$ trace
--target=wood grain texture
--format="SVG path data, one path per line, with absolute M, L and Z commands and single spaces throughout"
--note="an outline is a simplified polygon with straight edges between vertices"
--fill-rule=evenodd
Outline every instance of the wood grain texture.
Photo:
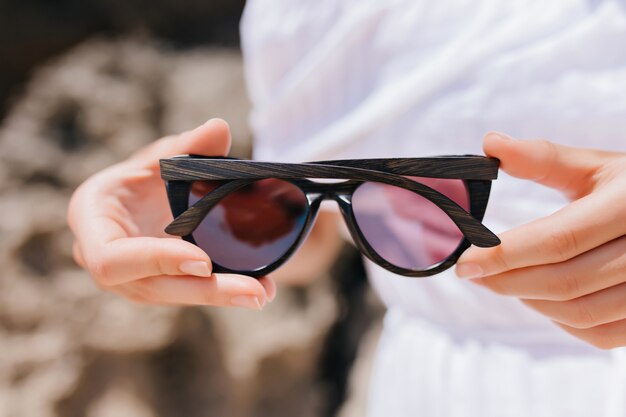
M 244 273 L 258 277 L 268 273 L 280 266 L 296 248 L 311 226 L 322 200 L 331 199 L 337 202 L 356 245 L 368 257 L 388 270 L 406 276 L 419 277 L 432 275 L 453 265 L 464 250 L 471 244 L 482 247 L 491 247 L 500 244 L 499 238 L 481 223 L 490 193 L 491 180 L 497 176 L 498 160 L 475 156 L 445 157 L 331 161 L 297 164 L 273 163 L 220 158 L 180 157 L 161 160 L 161 176 L 170 184 L 177 184 L 176 188 L 168 185 L 168 195 L 175 219 L 166 229 L 167 233 L 180 236 L 193 243 L 192 233 L 209 211 L 225 196 L 257 180 L 265 178 L 280 178 L 294 183 L 306 194 L 310 204 L 306 222 L 296 243 L 278 261 L 254 271 L 235 271 L 218 265 L 218 271 Z M 407 189 L 420 195 L 440 207 L 457 225 L 465 237 L 455 252 L 443 262 L 424 271 L 412 271 L 390 264 L 376 253 L 362 234 L 355 220 L 351 205 L 351 193 L 365 181 L 373 181 Z M 442 178 L 464 179 L 470 196 L 470 214 L 448 197 L 425 185 L 407 178 L 402 175 Z M 186 206 L 189 194 L 189 185 L 185 190 L 183 184 L 198 180 L 223 180 L 222 184 L 182 212 L 182 207 Z M 349 180 L 341 183 L 320 184 L 306 178 L 328 178 Z
M 221 158 L 179 157 L 160 160 L 161 175 L 164 180 L 201 180 L 263 178 L 340 178 L 369 180 L 367 172 L 378 171 L 398 175 L 438 178 L 486 180 L 497 179 L 499 160 L 480 156 L 451 156 L 447 157 L 405 158 L 322 161 L 307 163 L 288 163 L 266 162 Z M 362 170 L 362 176 L 358 175 Z

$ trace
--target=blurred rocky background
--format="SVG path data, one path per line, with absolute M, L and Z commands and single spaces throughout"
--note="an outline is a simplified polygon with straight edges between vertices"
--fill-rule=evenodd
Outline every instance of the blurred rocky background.
M 161 136 L 194 127 L 210 117 L 219 116 L 230 122 L 236 142 L 233 152 L 239 156 L 249 155 L 251 136 L 247 126 L 248 109 L 238 45 L 238 20 L 244 3 L 225 0 L 153 1 L 125 0 L 0 0 L 0 301 L 0 417 L 143 417 L 362 416 L 371 356 L 376 342 L 381 310 L 366 284 L 359 256 L 348 246 L 332 271 L 307 288 L 279 288 L 279 297 L 261 313 L 232 309 L 149 307 L 136 305 L 100 291 L 71 260 L 71 237 L 65 221 L 67 203 L 73 189 L 93 172 L 122 159 L 141 146 Z

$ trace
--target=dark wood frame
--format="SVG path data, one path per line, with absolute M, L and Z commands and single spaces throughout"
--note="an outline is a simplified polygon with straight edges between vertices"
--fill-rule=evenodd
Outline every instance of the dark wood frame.
M 187 241 L 195 243 L 192 233 L 209 211 L 226 195 L 257 180 L 268 178 L 275 178 L 291 182 L 300 188 L 306 196 L 308 203 L 307 215 L 303 228 L 292 246 L 275 262 L 253 271 L 232 270 L 213 262 L 214 272 L 239 273 L 259 278 L 275 270 L 289 258 L 303 241 L 313 225 L 321 202 L 327 198 L 337 202 L 355 244 L 362 253 L 377 264 L 397 274 L 412 277 L 422 277 L 434 275 L 454 265 L 462 253 L 472 244 L 481 247 L 492 247 L 500 244 L 499 238 L 482 224 L 491 188 L 491 181 L 497 178 L 499 163 L 497 159 L 473 155 L 412 158 L 366 159 L 322 161 L 303 163 L 279 163 L 190 155 L 160 160 L 161 176 L 166 182 L 167 194 L 174 219 L 165 230 L 168 234 L 180 236 Z M 351 207 L 351 197 L 354 190 L 361 184 L 368 181 L 378 182 L 404 188 L 419 194 L 437 205 L 453 220 L 465 237 L 453 253 L 443 261 L 425 270 L 416 271 L 395 266 L 379 256 L 364 237 L 358 226 Z M 463 180 L 467 188 L 470 205 L 469 213 L 448 197 L 425 185 L 404 176 L 456 179 Z M 188 199 L 192 182 L 199 180 L 216 180 L 220 182 L 219 186 L 196 202 L 192 207 L 188 207 Z M 312 181 L 308 178 L 327 178 L 348 180 L 340 183 L 321 183 Z

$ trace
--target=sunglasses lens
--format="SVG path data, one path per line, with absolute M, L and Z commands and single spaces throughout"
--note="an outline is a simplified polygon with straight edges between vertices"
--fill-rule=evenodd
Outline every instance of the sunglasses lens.
M 276 179 L 264 179 L 253 183 L 234 191 L 224 198 L 211 210 L 192 234 L 196 244 L 204 250 L 215 263 L 232 270 L 245 272 L 257 270 L 271 264 L 284 255 L 297 239 L 303 229 L 308 210 L 308 203 L 305 195 L 298 187 L 289 182 Z M 192 205 L 214 188 L 217 184 L 206 181 L 195 181 L 192 187 L 188 205 Z
M 429 200 L 409 190 L 380 183 L 365 182 L 354 191 L 352 198 L 352 208 L 357 224 L 363 235 L 375 252 L 388 262 L 398 267 L 415 271 L 427 269 L 443 261 L 452 254 L 465 237 L 445 212 Z M 469 212 L 469 197 L 463 180 L 409 177 L 442 193 Z

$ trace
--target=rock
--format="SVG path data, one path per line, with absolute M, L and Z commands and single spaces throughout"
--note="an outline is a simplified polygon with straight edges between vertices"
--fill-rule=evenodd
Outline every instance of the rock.
M 140 402 L 138 397 L 133 391 L 131 387 L 127 387 L 123 386 L 113 386 L 106 392 L 93 404 L 89 406 L 87 413 L 87 417 L 117 417 L 122 416 L 145 417 L 157 417 L 146 403 Z
M 332 416 L 344 398 L 348 370 L 360 337 L 378 315 L 376 307 L 360 307 L 367 291 L 360 270 L 342 268 L 332 279 L 322 279 L 307 288 L 280 288 L 278 298 L 261 313 L 232 309 L 140 306 L 101 291 L 71 259 L 72 236 L 65 223 L 67 203 L 73 189 L 93 173 L 128 156 L 132 152 L 160 136 L 192 128 L 211 117 L 224 117 L 232 126 L 236 155 L 244 156 L 250 153 L 250 134 L 246 123 L 249 106 L 243 84 L 241 61 L 238 51 L 207 48 L 179 51 L 148 41 L 91 39 L 37 71 L 0 126 L 0 265 L 0 347 L 0 416 L 74 416 L 105 417 L 114 415 L 153 416 Z M 353 326 L 349 336 L 340 336 L 345 326 Z

